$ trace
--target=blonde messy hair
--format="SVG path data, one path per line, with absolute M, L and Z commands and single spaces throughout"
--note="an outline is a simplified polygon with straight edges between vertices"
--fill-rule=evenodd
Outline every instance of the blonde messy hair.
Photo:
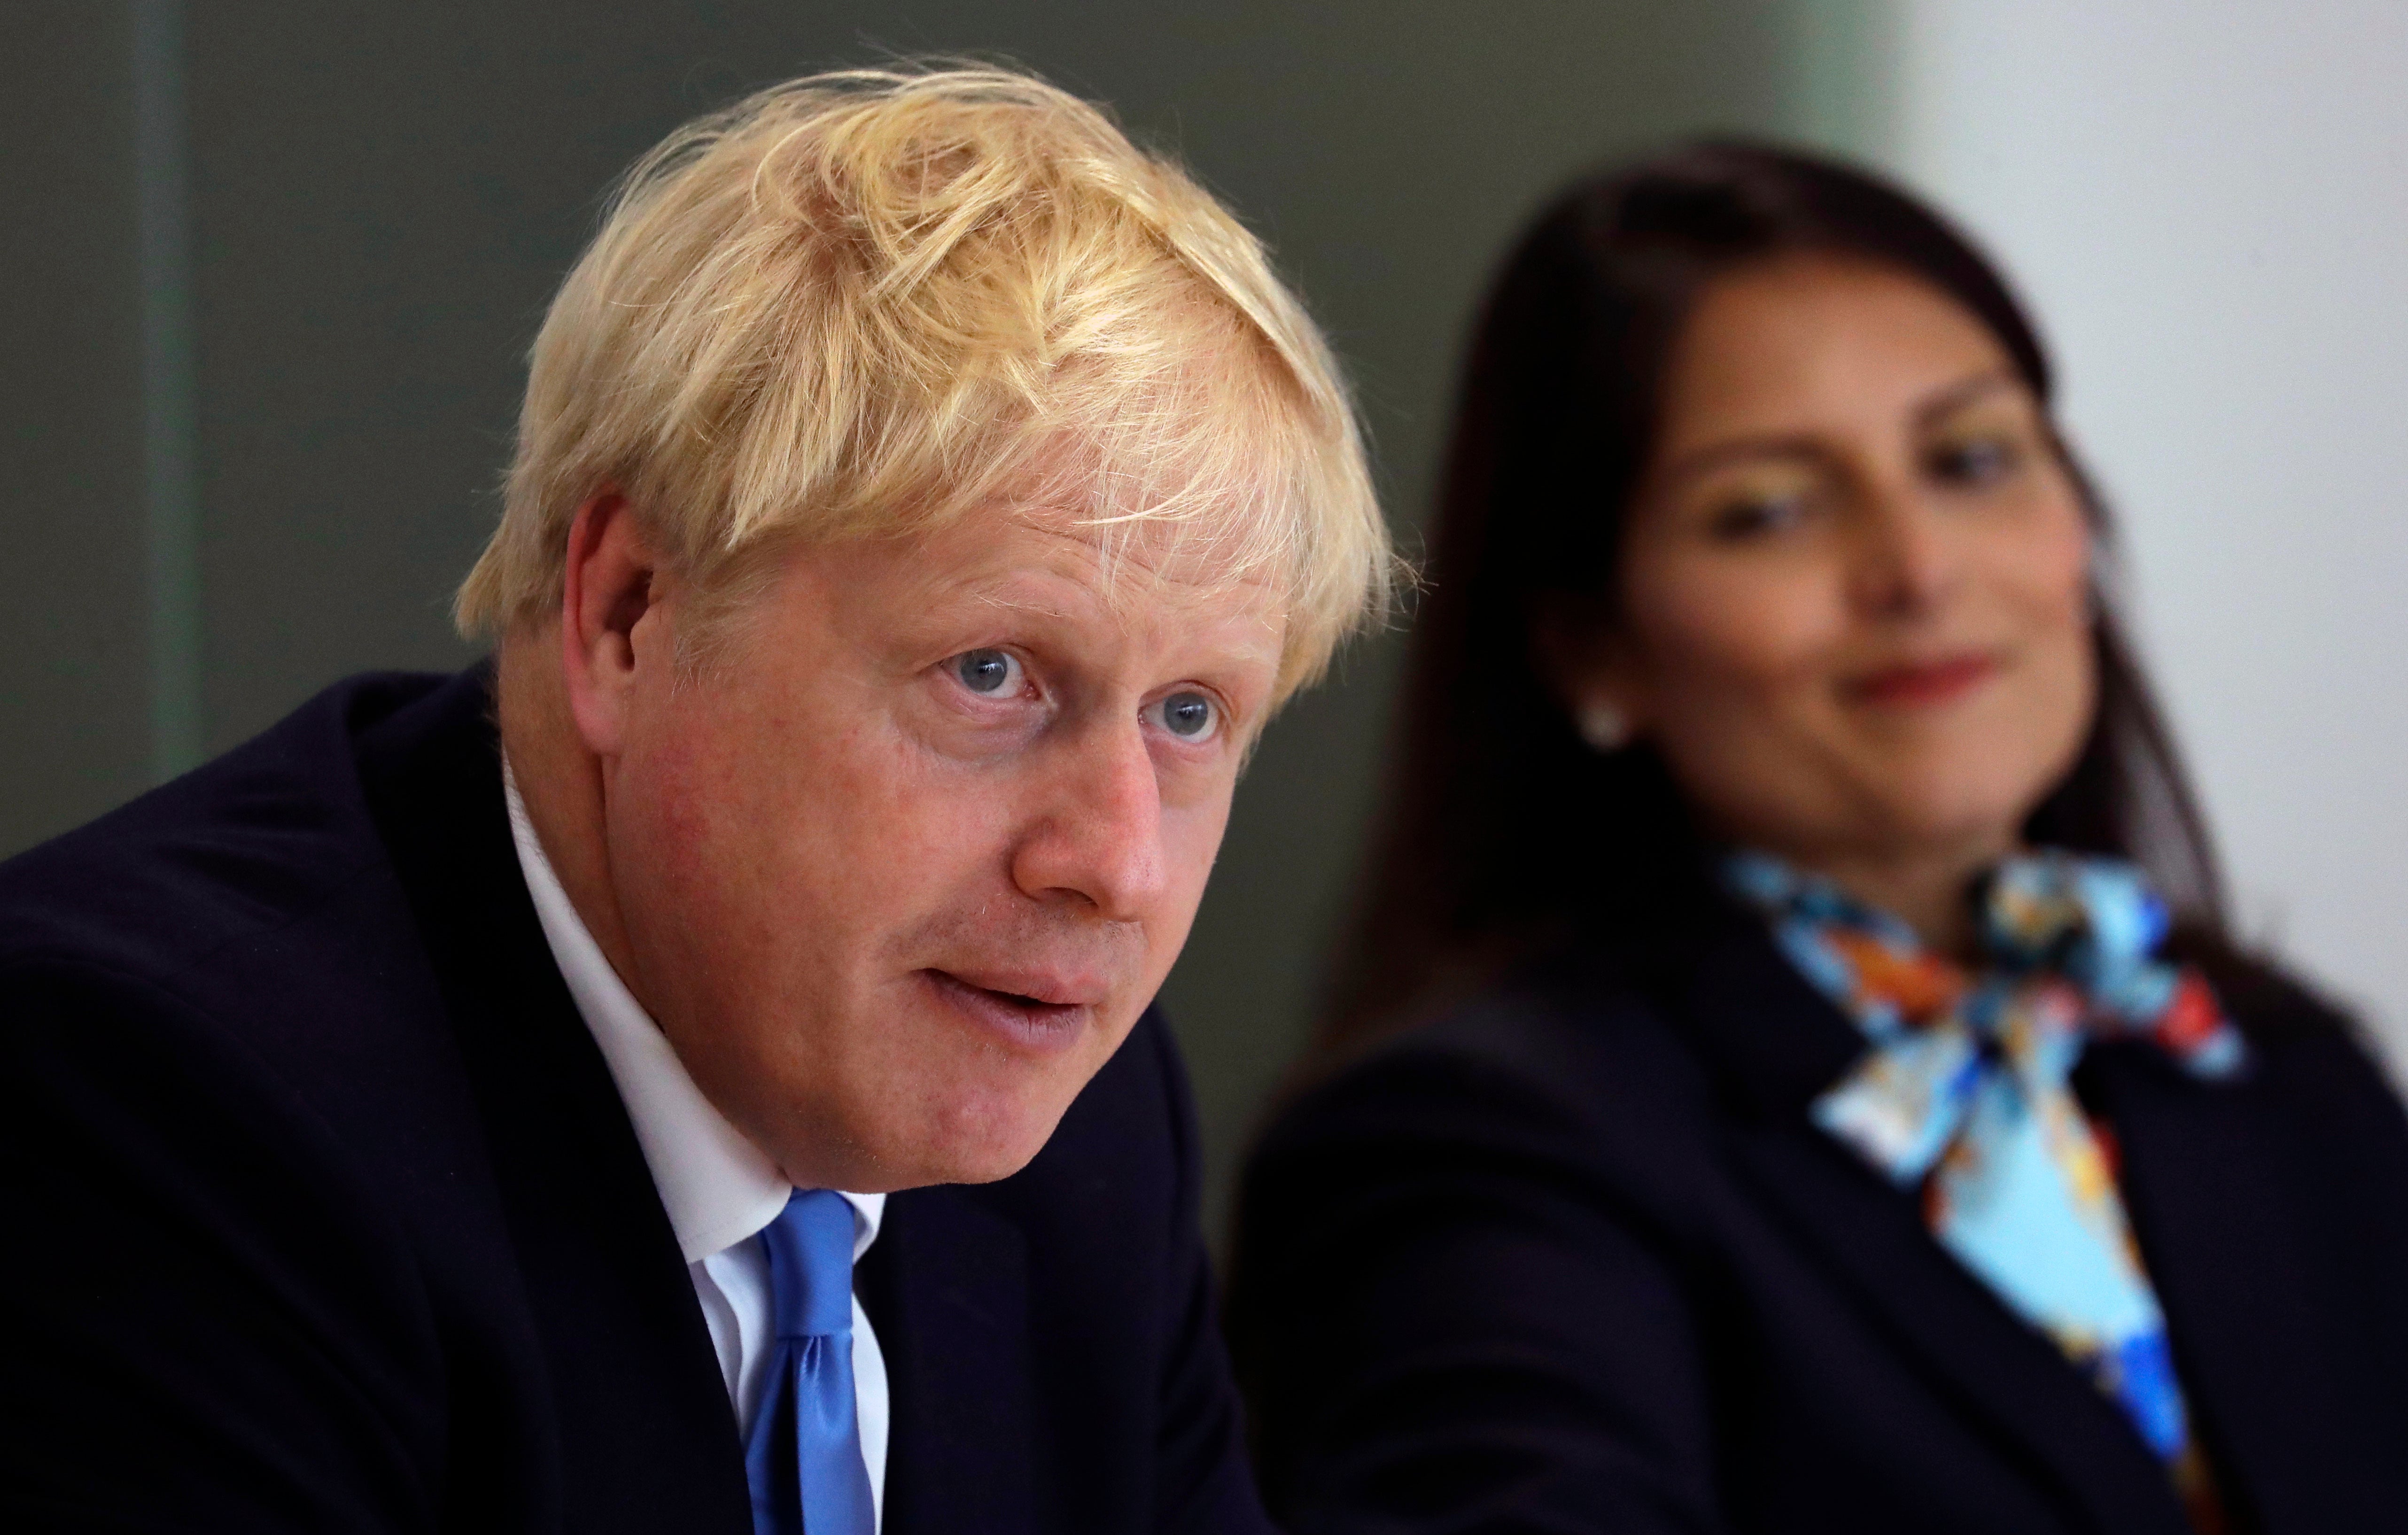
M 1002 495 L 1073 507 L 1111 538 L 1142 525 L 1168 531 L 1226 580 L 1270 581 L 1287 599 L 1281 696 L 1318 675 L 1343 637 L 1387 610 L 1392 565 L 1352 403 L 1326 344 L 1250 234 L 1174 164 L 1136 148 L 1096 108 L 1027 76 L 994 67 L 924 67 L 820 74 L 778 86 L 679 130 L 630 169 L 596 237 L 564 282 L 537 340 L 501 524 L 456 598 L 463 633 L 492 635 L 558 612 L 569 525 L 582 502 L 614 486 L 695 594 L 738 604 L 767 552 L 796 541 L 928 529 Z

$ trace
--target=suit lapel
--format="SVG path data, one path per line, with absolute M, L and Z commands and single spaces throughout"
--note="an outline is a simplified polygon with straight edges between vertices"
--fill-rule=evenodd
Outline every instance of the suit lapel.
M 1040 1508 L 1052 1505 L 1036 1469 L 1049 1460 L 1038 1438 L 1037 1369 L 1030 1334 L 1026 1239 L 1018 1227 L 984 1207 L 974 1189 L 940 1186 L 892 1195 L 878 1241 L 864 1259 L 857 1284 L 888 1366 L 891 1411 L 883 1520 L 883 1535 L 944 1535 L 964 1529 L 1001 1535 L 1047 1528 Z
M 1715 935 L 1686 968 L 1678 1009 L 1743 1110 L 1733 1145 L 1736 1167 L 1797 1241 L 1859 1302 L 1868 1319 L 1919 1368 L 1937 1394 L 1992 1438 L 2013 1445 L 2061 1496 L 2072 1524 L 2126 1532 L 2184 1532 L 2189 1528 L 2165 1472 L 2128 1424 L 2041 1335 L 2028 1327 L 1928 1234 L 1913 1193 L 1896 1188 L 1811 1123 L 1806 1107 L 1846 1069 L 1862 1048 L 1861 1037 L 1781 956 L 1757 924 L 1736 921 Z
M 610 1074 L 552 962 L 511 847 L 483 671 L 470 672 L 375 728 L 361 743 L 362 774 L 387 844 L 412 902 L 479 1102 L 536 1329 L 544 1349 L 558 1431 L 559 1501 L 565 1528 L 580 1530 L 749 1530 L 751 1521 L 739 1445 L 724 1384 L 681 1253 Z

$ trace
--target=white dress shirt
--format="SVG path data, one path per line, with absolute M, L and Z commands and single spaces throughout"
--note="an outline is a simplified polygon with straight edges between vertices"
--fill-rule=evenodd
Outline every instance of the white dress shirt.
M 633 997 L 577 914 L 536 836 L 507 761 L 505 789 L 518 860 L 556 965 L 608 1064 L 681 1247 L 718 1357 L 740 1432 L 749 1434 L 775 1342 L 767 1256 L 759 1233 L 781 1212 L 794 1189 L 778 1169 L 706 1099 L 658 1027 Z M 875 1511 L 881 1524 L 890 1409 L 882 1351 L 857 1298 L 853 1302 L 853 1361 L 860 1440 Z M 877 1238 L 886 1196 L 839 1192 L 855 1212 L 855 1262 Z

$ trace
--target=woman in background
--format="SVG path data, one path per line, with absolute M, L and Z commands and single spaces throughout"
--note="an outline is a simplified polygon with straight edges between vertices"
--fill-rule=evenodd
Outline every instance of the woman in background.
M 2341 1017 L 2221 935 L 2214 861 L 2181 768 L 2107 600 L 2104 516 L 2048 417 L 2049 366 L 2018 305 L 1985 261 L 1930 211 L 1853 170 L 1760 148 L 1695 148 L 1570 190 L 1512 254 L 1476 335 L 1411 665 L 1401 756 L 1320 1071 L 1264 1139 L 1246 1177 L 1228 1319 L 1252 1397 L 1265 1490 L 1295 1531 L 2344 1531 L 2408 1528 L 2408 1123 Z

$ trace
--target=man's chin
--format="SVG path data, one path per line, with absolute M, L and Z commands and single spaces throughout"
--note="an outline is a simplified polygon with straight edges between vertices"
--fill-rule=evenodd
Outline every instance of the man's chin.
M 1037 1150 L 1041 1150 L 1041 1143 L 1023 1155 L 1006 1156 L 965 1157 L 943 1166 L 941 1169 L 935 1168 L 914 1186 L 973 1185 L 998 1182 L 1021 1171 L 1034 1159 Z
M 1031 1056 L 964 1032 L 948 1019 L 946 1026 L 916 1037 L 917 1049 L 894 1049 L 875 1068 L 888 1090 L 862 1095 L 847 1117 L 876 1161 L 883 1186 L 892 1189 L 947 1184 L 971 1184 L 996 1182 L 1020 1172 L 1044 1149 L 1068 1110 L 1107 1059 L 1127 1026 L 1112 1029 L 1085 1019 L 1076 1048 Z
M 917 1184 L 977 1184 L 996 1182 L 1022 1171 L 1048 1143 L 1062 1113 L 1058 1111 L 1043 1116 L 1040 1123 L 1015 1127 L 1007 1132 L 999 1128 L 972 1137 L 951 1139 L 922 1149 Z
M 858 1193 L 893 1192 L 929 1185 L 986 1184 L 1009 1177 L 1025 1169 L 1048 1143 L 1068 1102 L 1000 1103 L 982 1096 L 966 1103 L 934 1105 L 920 1118 L 916 1132 L 888 1124 L 882 1134 L 854 1140 L 841 1187 Z

